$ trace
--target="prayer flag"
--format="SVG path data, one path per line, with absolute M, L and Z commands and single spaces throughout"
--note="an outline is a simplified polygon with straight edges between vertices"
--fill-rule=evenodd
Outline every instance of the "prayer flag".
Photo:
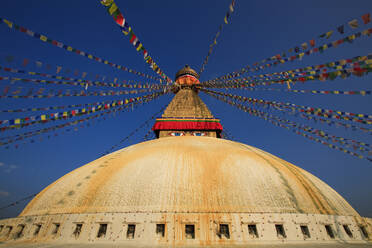
M 333 32 L 332 30 L 326 33 L 326 37 L 327 39 L 330 38 Z
M 28 62 L 29 64 L 29 60 L 25 58 L 23 61 L 23 64 L 22 64 L 24 67 L 27 66 Z
M 355 19 L 353 20 L 348 23 L 350 27 L 354 29 L 357 28 L 358 28 L 358 23 L 357 19 Z
M 113 15 L 113 14 L 118 8 L 116 4 L 114 3 L 113 2 L 108 10 L 109 14 L 112 15 Z
M 370 22 L 370 13 L 368 13 L 362 16 L 362 21 L 363 19 L 364 24 L 366 24 Z
M 313 39 L 309 41 L 310 44 L 313 48 L 315 45 L 315 40 Z
M 306 42 L 302 44 L 301 45 L 301 46 L 303 50 L 307 50 L 308 48 L 308 46 Z
M 344 25 L 342 25 L 337 28 L 337 29 L 339 33 L 343 34 L 344 32 Z
M 61 71 L 62 67 L 61 66 L 57 66 L 56 74 L 57 72 L 57 74 Z

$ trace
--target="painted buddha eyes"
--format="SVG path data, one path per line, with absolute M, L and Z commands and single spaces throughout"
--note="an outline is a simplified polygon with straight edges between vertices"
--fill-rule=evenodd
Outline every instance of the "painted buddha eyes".
M 186 135 L 182 132 L 172 132 L 168 134 L 171 136 L 182 136 Z
M 204 132 L 187 132 L 188 135 L 195 136 L 204 136 L 207 134 Z M 172 136 L 184 136 L 187 134 L 184 132 L 170 132 L 169 135 Z
M 207 135 L 203 132 L 193 132 L 192 135 L 195 136 L 204 136 Z

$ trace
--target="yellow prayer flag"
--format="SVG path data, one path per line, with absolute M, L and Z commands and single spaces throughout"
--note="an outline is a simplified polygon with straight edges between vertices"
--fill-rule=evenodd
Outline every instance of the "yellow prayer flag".
M 113 14 L 118 8 L 116 4 L 114 2 L 109 9 L 109 14 L 112 15 L 113 15 Z
M 70 45 L 69 47 L 68 45 L 67 50 L 71 52 L 73 49 Z
M 322 46 L 323 50 L 326 50 L 328 48 L 327 44 L 325 44 Z
M 128 31 L 122 30 L 122 32 L 126 35 L 128 35 L 131 31 L 131 27 L 129 27 Z
M 104 64 L 108 64 L 108 61 L 106 60 L 105 59 Z
M 93 57 L 90 53 L 88 56 L 89 59 L 93 59 Z
M 14 122 L 16 124 L 20 124 L 20 119 L 15 119 Z
M 47 37 L 43 35 L 40 35 L 40 40 L 44 41 L 45 43 L 47 41 Z
M 36 72 L 29 72 L 28 74 L 32 75 L 36 75 Z
M 103 5 L 108 7 L 109 6 L 113 3 L 114 0 L 102 0 L 101 3 Z
M 41 117 L 41 120 L 46 120 L 46 116 L 45 115 L 41 115 L 40 119 Z
M 138 47 L 135 49 L 138 51 L 140 51 L 142 47 L 142 43 L 140 43 Z
M 3 22 L 7 24 L 9 27 L 10 28 L 14 27 L 13 26 L 13 23 L 5 19 L 3 19 Z

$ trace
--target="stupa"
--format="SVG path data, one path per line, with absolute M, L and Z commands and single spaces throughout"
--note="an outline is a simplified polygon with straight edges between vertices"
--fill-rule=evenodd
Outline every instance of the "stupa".
M 308 172 L 271 154 L 251 146 L 221 138 L 222 126 L 198 96 L 199 75 L 191 67 L 186 66 L 177 73 L 174 88 L 175 96 L 153 127 L 157 139 L 130 146 L 102 157 L 67 174 L 44 189 L 29 203 L 18 217 L 0 220 L 0 247 L 38 247 L 45 244 L 49 247 L 83 247 L 87 246 L 120 247 L 166 246 L 177 247 L 230 247 L 255 245 L 270 246 L 277 244 L 292 245 L 299 247 L 312 247 L 325 244 L 334 247 L 367 246 L 371 244 L 372 228 L 372 219 L 360 216 L 338 193 L 325 183 Z

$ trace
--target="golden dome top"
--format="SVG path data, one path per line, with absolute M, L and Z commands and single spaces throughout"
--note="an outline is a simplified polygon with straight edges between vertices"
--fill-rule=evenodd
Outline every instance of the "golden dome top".
M 205 137 L 182 136 L 158 139 L 133 145 L 100 158 L 69 173 L 47 187 L 34 198 L 23 211 L 21 216 L 72 213 L 91 213 L 151 211 L 158 212 L 185 212 L 288 213 L 329 214 L 358 216 L 357 212 L 335 191 L 324 182 L 307 172 L 273 155 L 248 145 L 227 140 Z
M 176 76 L 175 80 L 176 80 L 180 77 L 185 75 L 189 75 L 193 76 L 198 79 L 199 79 L 200 76 L 199 75 L 196 71 L 191 68 L 190 67 L 189 65 L 185 65 L 183 68 L 176 73 Z

